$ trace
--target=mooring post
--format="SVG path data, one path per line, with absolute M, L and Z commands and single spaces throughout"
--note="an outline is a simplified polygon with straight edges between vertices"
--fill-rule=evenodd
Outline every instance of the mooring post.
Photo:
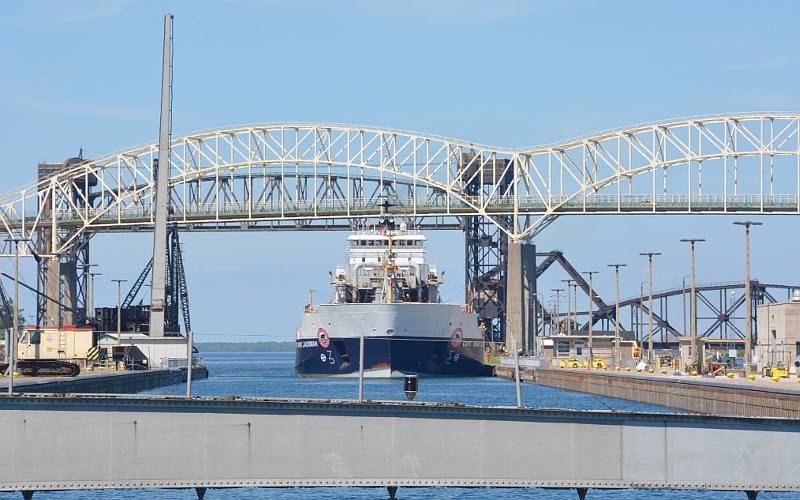
M 394 500 L 396 499 L 396 495 L 398 488 L 397 486 L 387 486 L 387 490 L 389 495 L 390 500 Z
M 584 487 L 577 487 L 576 490 L 579 500 L 585 500 L 586 496 L 588 492 L 588 488 Z
M 206 488 L 204 487 L 197 487 L 195 489 L 198 500 L 203 500 L 206 493 Z

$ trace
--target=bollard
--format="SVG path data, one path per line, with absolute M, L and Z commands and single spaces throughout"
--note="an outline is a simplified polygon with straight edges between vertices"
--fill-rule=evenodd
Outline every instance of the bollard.
M 404 391 L 409 401 L 412 401 L 416 395 L 418 391 L 418 376 L 414 375 L 406 375 L 404 378 Z

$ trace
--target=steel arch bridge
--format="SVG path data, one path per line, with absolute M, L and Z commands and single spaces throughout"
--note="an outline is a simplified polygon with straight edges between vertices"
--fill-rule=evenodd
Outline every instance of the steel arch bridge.
M 455 228 L 465 230 L 468 299 L 489 325 L 488 338 L 504 339 L 509 243 L 531 239 L 561 215 L 693 214 L 800 214 L 800 114 L 753 113 L 684 119 L 620 129 L 545 146 L 514 149 L 488 146 L 460 140 L 388 129 L 320 124 L 256 125 L 202 132 L 172 138 L 169 150 L 169 223 L 178 230 L 227 231 L 278 230 L 349 230 L 380 214 L 388 200 L 392 212 L 420 228 Z M 54 300 L 38 299 L 37 316 L 46 321 L 72 323 L 72 311 L 86 311 L 90 237 L 101 232 L 152 230 L 154 223 L 153 205 L 159 145 L 150 143 L 91 160 L 73 158 L 61 164 L 40 165 L 38 182 L 0 196 L 0 228 L 10 239 L 27 238 L 39 261 L 38 288 Z M 5 241 L 0 255 L 10 255 L 12 243 Z
M 800 115 L 775 113 L 701 117 L 621 129 L 541 147 L 506 149 L 441 137 L 385 129 L 317 124 L 258 125 L 196 133 L 174 138 L 171 142 L 170 173 L 170 222 L 194 230 L 315 229 L 346 229 L 380 213 L 380 204 L 388 197 L 395 212 L 422 224 L 457 227 L 467 217 L 479 217 L 495 225 L 507 238 L 518 240 L 534 236 L 558 216 L 600 214 L 799 214 L 800 206 Z M 41 255 L 56 256 L 70 251 L 88 232 L 147 230 L 153 226 L 154 163 L 158 155 L 158 144 L 148 144 L 89 161 L 72 161 L 28 186 L 0 196 L 0 224 L 9 237 L 35 238 Z

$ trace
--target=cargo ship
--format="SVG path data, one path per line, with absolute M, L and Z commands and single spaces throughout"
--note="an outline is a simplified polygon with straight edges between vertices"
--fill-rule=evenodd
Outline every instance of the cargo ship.
M 331 275 L 332 297 L 329 303 L 313 305 L 310 296 L 296 334 L 295 372 L 299 376 L 357 376 L 359 372 L 360 344 L 363 336 L 365 377 L 389 378 L 413 374 L 424 376 L 480 376 L 484 374 L 485 344 L 477 316 L 467 305 L 441 302 L 439 291 L 444 279 L 425 259 L 425 236 L 403 223 L 396 225 L 392 217 L 384 216 L 376 227 L 349 235 L 347 239 L 347 264 L 339 267 Z

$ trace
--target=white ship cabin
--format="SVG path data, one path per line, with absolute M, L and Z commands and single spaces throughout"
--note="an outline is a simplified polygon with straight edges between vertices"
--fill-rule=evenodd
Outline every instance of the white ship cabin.
M 404 302 L 439 302 L 438 287 L 441 283 L 441 277 L 437 275 L 436 268 L 428 265 L 425 261 L 425 245 L 426 237 L 416 230 L 410 230 L 404 222 L 397 226 L 390 219 L 381 221 L 380 225 L 373 229 L 355 233 L 348 237 L 347 265 L 337 267 L 332 283 L 336 291 L 334 303 L 354 302 L 358 303 L 371 302 L 385 303 Z

